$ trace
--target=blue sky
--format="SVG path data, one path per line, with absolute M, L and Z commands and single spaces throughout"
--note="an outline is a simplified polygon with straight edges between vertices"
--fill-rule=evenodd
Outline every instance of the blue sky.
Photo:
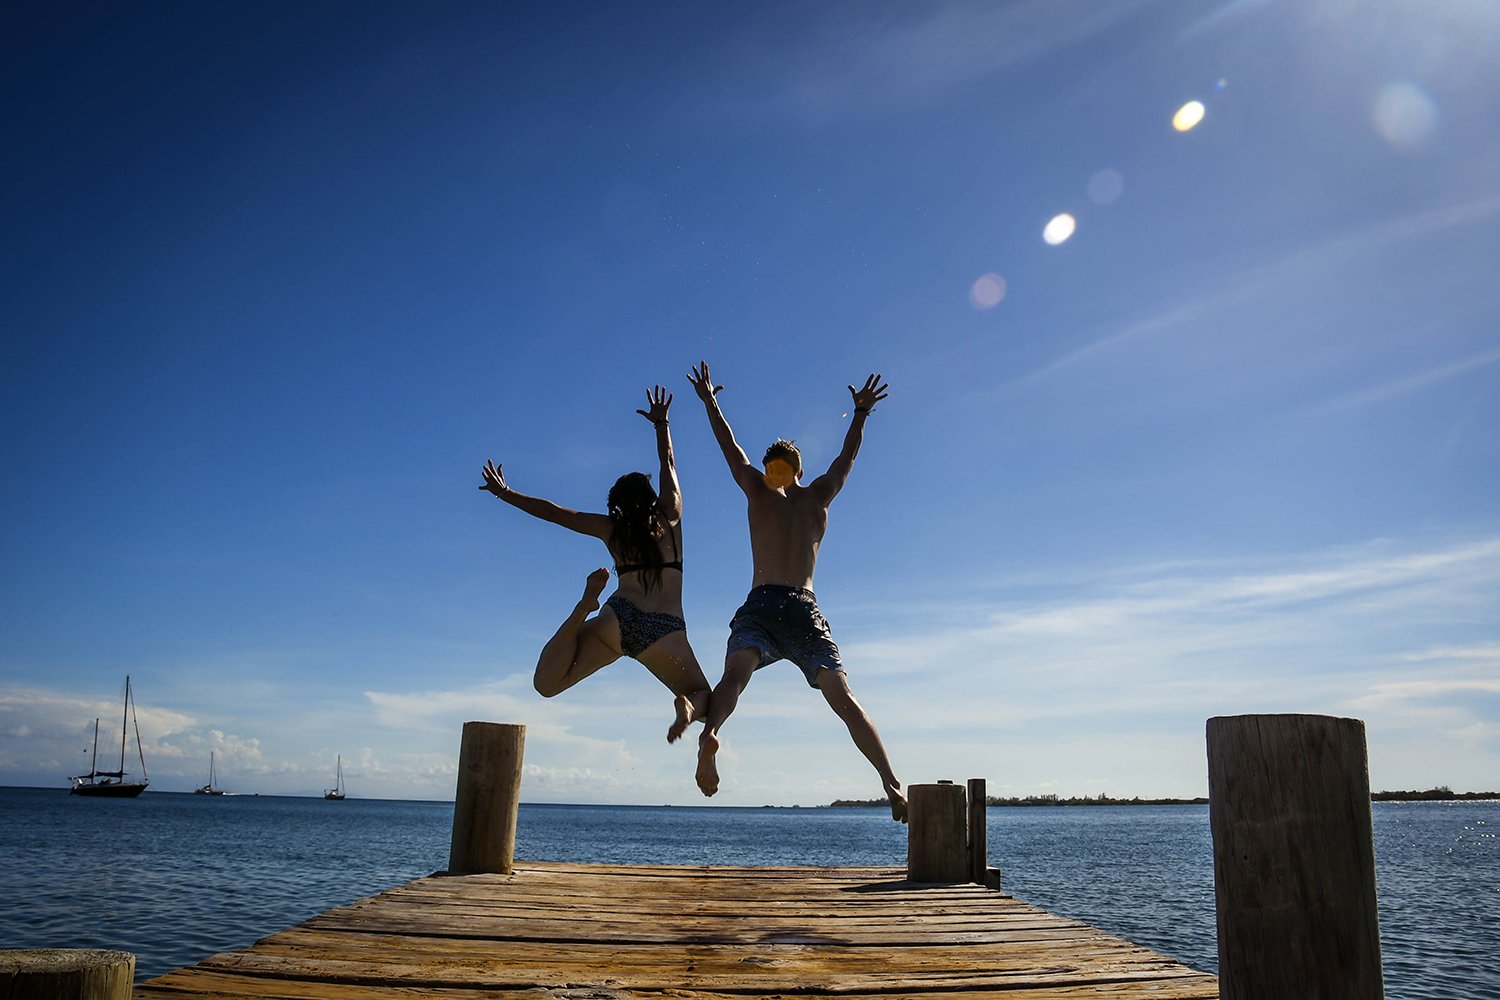
M 688 631 L 711 678 L 751 574 L 744 511 L 684 375 L 700 357 L 712 363 L 727 414 L 748 451 L 793 436 L 818 472 L 842 441 L 850 384 L 877 370 L 891 382 L 824 544 L 816 586 L 859 694 L 906 782 L 986 776 L 993 794 L 1189 795 L 1206 791 L 1203 721 L 1216 714 L 1311 711 L 1366 719 L 1374 786 L 1494 788 L 1500 771 L 1500 280 L 1499 6 L 1475 2 L 1056 2 L 1041 3 L 611 4 L 8 5 L 4 43 L 4 343 L 0 373 L 0 784 L 57 785 L 80 768 L 93 717 L 114 715 L 124 674 L 134 676 L 154 789 L 192 788 L 217 748 L 221 783 L 244 792 L 316 793 L 342 753 L 353 796 L 440 798 L 451 796 L 460 727 L 469 718 L 526 723 L 529 800 L 698 803 L 691 749 L 665 745 L 665 690 L 628 660 L 549 702 L 529 687 L 534 658 L 605 554 L 596 542 L 529 518 L 476 490 L 485 458 L 502 462 L 513 487 L 591 511 L 623 471 L 655 471 L 651 430 L 634 412 L 653 382 L 669 385 L 684 498 Z M 816 803 L 879 795 L 879 783 L 822 702 L 785 663 L 760 672 L 725 731 L 723 804 Z M 1042 230 L 1060 212 L 1077 220 L 1071 239 L 1049 246 Z M 1176 132 L 1172 115 L 1191 99 L 1206 108 L 1200 125 Z

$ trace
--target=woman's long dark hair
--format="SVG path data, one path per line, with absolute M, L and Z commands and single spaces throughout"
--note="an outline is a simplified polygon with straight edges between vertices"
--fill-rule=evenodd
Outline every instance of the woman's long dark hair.
M 609 516 L 614 524 L 609 545 L 622 565 L 643 567 L 643 585 L 648 593 L 660 584 L 664 563 L 658 540 L 664 529 L 670 530 L 661 517 L 658 507 L 658 497 L 646 473 L 633 472 L 620 477 L 609 491 L 607 503 Z

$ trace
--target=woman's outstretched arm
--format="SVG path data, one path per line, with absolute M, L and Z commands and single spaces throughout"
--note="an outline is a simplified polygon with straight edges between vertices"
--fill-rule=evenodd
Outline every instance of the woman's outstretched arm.
M 655 427 L 660 466 L 658 504 L 658 509 L 669 523 L 675 524 L 680 521 L 682 509 L 680 486 L 676 472 L 669 426 L 668 415 L 673 396 L 658 384 L 647 393 L 648 409 L 638 409 L 637 412 L 652 422 Z
M 562 507 L 542 498 L 527 496 L 509 488 L 504 479 L 502 467 L 492 461 L 487 461 L 483 470 L 484 482 L 478 488 L 531 515 L 577 532 L 607 540 L 610 536 L 612 527 L 609 517 L 601 514 L 583 513 Z

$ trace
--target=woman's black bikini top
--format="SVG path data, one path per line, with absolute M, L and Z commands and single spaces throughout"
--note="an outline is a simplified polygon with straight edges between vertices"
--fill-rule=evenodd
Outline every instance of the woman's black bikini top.
M 675 530 L 669 526 L 669 534 L 674 554 L 677 558 L 672 561 L 662 563 L 662 569 L 672 568 L 682 572 L 683 564 L 677 549 L 675 537 Z M 616 564 L 615 569 L 617 576 L 629 572 L 641 571 L 653 568 L 646 564 L 640 564 L 620 565 Z

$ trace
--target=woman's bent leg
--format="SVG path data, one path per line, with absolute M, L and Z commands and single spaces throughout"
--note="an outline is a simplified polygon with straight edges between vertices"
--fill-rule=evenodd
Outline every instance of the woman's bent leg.
M 589 575 L 584 592 L 573 610 L 541 652 L 534 676 L 534 688 L 545 697 L 553 697 L 577 683 L 619 657 L 618 640 L 618 626 L 612 612 L 590 620 L 588 616 L 599 609 L 599 597 L 608 581 L 608 570 L 600 568 Z

